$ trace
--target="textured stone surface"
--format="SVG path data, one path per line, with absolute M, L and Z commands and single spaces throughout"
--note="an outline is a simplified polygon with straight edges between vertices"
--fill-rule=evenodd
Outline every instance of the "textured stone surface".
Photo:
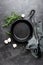
M 24 14 L 28 15 L 31 10 L 31 9 L 35 9 L 36 10 L 36 14 L 35 14 L 37 22 L 38 21 L 43 21 L 43 0 L 0 0 L 0 65 L 43 65 L 43 55 L 41 59 L 35 59 L 30 53 L 26 53 L 23 47 L 24 46 L 17 45 L 19 46 L 15 49 L 13 49 L 12 44 L 13 43 L 15 42 L 13 42 L 10 44 L 6 46 L 4 45 L 3 41 L 9 37 L 5 34 L 5 31 L 9 31 L 10 28 L 9 26 L 9 30 L 7 27 L 7 29 L 3 29 L 2 26 L 3 23 L 4 25 L 4 18 L 9 15 L 10 15 L 11 12 L 15 11 L 20 14 Z

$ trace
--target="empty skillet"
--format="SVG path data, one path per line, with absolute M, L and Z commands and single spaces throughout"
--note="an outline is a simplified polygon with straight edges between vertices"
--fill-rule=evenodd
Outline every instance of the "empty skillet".
M 29 40 L 32 36 L 33 34 L 33 27 L 29 21 L 24 19 L 20 19 L 15 21 L 14 22 L 11 27 L 11 31 L 12 37 L 15 41 L 20 42 L 25 42 Z M 33 9 L 30 13 L 31 15 L 30 14 L 30 19 L 31 19 L 35 12 Z

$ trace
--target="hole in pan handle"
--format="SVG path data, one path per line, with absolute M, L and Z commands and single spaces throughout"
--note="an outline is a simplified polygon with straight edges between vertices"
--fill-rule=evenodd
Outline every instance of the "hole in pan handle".
M 28 16 L 30 20 L 33 16 L 34 16 L 35 12 L 34 8 L 33 11 L 32 9 L 29 15 Z

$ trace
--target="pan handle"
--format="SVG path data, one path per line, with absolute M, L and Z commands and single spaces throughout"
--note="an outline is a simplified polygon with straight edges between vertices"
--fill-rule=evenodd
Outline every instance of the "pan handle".
M 30 20 L 33 16 L 34 16 L 35 12 L 34 8 L 33 11 L 32 9 L 29 15 L 28 16 Z

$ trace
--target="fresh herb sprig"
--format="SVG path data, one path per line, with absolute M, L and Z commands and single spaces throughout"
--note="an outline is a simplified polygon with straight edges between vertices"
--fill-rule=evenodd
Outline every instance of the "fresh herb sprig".
M 1 26 L 6 27 L 7 27 L 15 21 L 15 20 L 19 19 L 23 18 L 22 17 L 14 12 L 13 14 L 5 19 L 5 24 Z M 14 20 L 14 21 L 13 22 L 13 20 Z

